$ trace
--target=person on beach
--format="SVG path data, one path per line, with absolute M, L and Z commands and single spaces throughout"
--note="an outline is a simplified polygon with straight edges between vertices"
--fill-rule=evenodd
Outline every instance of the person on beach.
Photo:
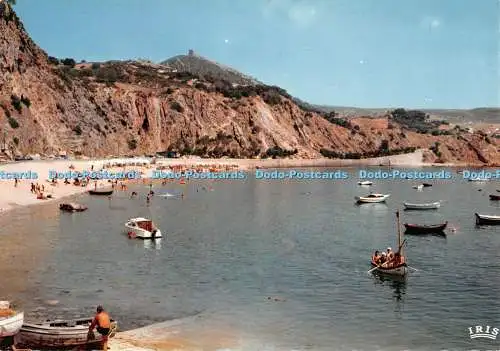
M 95 327 L 102 336 L 102 350 L 107 351 L 108 349 L 108 337 L 110 333 L 111 323 L 111 319 L 108 313 L 103 309 L 102 305 L 98 305 L 96 310 L 96 314 L 90 326 L 89 325 L 88 339 L 91 339 L 93 335 L 92 333 Z
M 17 187 L 19 180 L 17 177 L 13 180 L 15 180 L 15 182 L 14 186 Z

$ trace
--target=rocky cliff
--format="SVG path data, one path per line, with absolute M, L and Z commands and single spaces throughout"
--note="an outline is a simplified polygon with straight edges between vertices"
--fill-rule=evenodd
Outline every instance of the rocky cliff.
M 333 157 L 360 157 L 407 150 L 413 147 L 429 148 L 428 159 L 449 162 L 458 161 L 499 164 L 498 139 L 456 130 L 448 135 L 433 135 L 417 133 L 385 117 L 376 120 L 359 118 L 346 122 L 296 104 L 292 98 L 279 88 L 260 85 L 237 87 L 227 82 L 178 71 L 163 65 L 130 61 L 76 64 L 72 59 L 60 60 L 49 56 L 32 41 L 15 13 L 9 5 L 0 2 L 0 129 L 0 144 L 6 154 L 20 154 L 37 153 L 48 156 L 63 151 L 74 155 L 97 156 L 147 154 L 169 150 L 209 157 L 258 157 L 262 156 L 316 158 L 326 155 Z

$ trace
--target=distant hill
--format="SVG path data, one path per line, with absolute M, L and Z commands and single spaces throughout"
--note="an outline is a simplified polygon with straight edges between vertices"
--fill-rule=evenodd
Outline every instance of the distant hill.
M 195 54 L 193 50 L 189 50 L 188 55 L 179 55 L 166 60 L 159 64 L 167 66 L 172 70 L 176 70 L 180 72 L 188 72 L 196 76 L 207 77 L 208 75 L 217 79 L 226 81 L 232 84 L 245 85 L 254 85 L 263 84 L 255 79 L 232 68 Z
M 189 50 L 188 55 L 179 55 L 159 63 L 179 72 L 188 72 L 195 76 L 210 77 L 225 81 L 234 85 L 262 85 L 263 83 L 254 78 L 244 74 L 235 69 L 208 59 L 196 54 L 193 50 Z M 476 108 L 471 110 L 448 109 L 423 109 L 422 111 L 430 115 L 434 119 L 439 119 L 448 121 L 457 124 L 470 122 L 477 123 L 500 123 L 500 108 Z M 335 111 L 339 117 L 349 118 L 363 116 L 372 117 L 376 117 L 385 115 L 395 108 L 364 108 L 341 106 L 327 106 L 310 104 L 296 97 L 291 97 L 298 105 L 310 110 L 321 112 L 328 112 Z
M 470 122 L 477 123 L 500 123 L 500 108 L 477 108 L 466 110 L 454 109 L 420 109 L 420 110 L 430 115 L 432 119 L 439 119 L 448 121 L 457 124 Z M 339 106 L 333 106 L 311 105 L 317 109 L 324 112 L 329 112 L 334 111 L 341 117 L 373 116 L 374 117 L 386 114 L 388 112 L 395 108 L 363 108 Z

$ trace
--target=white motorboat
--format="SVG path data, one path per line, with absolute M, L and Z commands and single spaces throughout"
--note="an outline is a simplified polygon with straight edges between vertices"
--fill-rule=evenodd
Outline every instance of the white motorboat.
M 0 301 L 0 342 L 5 338 L 15 336 L 19 332 L 23 324 L 24 320 L 24 312 L 17 312 L 12 309 L 8 301 Z
M 424 185 L 422 184 L 418 185 L 413 186 L 414 189 L 421 190 L 424 188 Z
M 489 178 L 483 177 L 476 177 L 472 178 L 469 178 L 468 181 L 471 182 L 485 182 L 489 181 Z
M 125 226 L 128 232 L 128 236 L 131 238 L 150 239 L 156 239 L 162 237 L 161 231 L 155 225 L 152 220 L 140 217 L 136 218 L 132 218 L 127 223 L 126 221 Z
M 359 196 L 356 196 L 355 198 L 358 203 L 377 203 L 384 202 L 389 196 L 390 198 L 390 194 L 370 194 L 368 195 L 363 197 Z
M 356 184 L 364 186 L 369 186 L 373 184 L 371 181 L 360 181 Z
M 415 203 L 404 203 L 404 206 L 406 210 L 427 210 L 436 209 L 440 208 L 441 204 L 438 200 L 437 202 L 429 203 L 419 203 L 421 204 Z

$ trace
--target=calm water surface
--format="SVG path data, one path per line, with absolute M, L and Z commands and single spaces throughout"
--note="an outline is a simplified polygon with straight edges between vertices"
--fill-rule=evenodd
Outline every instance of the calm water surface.
M 27 313 L 27 318 L 34 321 L 54 316 L 72 318 L 91 315 L 97 302 L 104 304 L 124 330 L 166 320 L 177 320 L 193 330 L 200 328 L 224 329 L 236 333 L 245 350 L 437 350 L 500 349 L 499 341 L 469 340 L 467 327 L 478 324 L 500 327 L 500 227 L 475 228 L 473 213 L 500 214 L 500 206 L 488 200 L 488 195 L 500 187 L 499 183 L 474 184 L 463 181 L 433 181 L 434 186 L 420 191 L 413 190 L 414 181 L 375 181 L 372 190 L 392 194 L 386 204 L 354 205 L 354 196 L 367 194 L 370 188 L 356 186 L 356 177 L 346 181 L 262 181 L 251 178 L 245 181 L 192 181 L 185 185 L 170 183 L 166 186 L 154 185 L 155 194 L 184 191 L 185 199 L 154 196 L 150 206 L 146 206 L 147 185 L 137 185 L 124 192 L 116 192 L 111 199 L 81 195 L 76 200 L 89 206 L 88 212 L 76 214 L 59 213 L 56 203 L 20 209 L 0 218 L 2 243 L 0 297 L 15 300 Z M 402 207 L 402 201 L 429 202 L 446 200 L 440 210 L 425 212 L 402 212 L 402 222 L 435 223 L 447 220 L 457 230 L 446 237 L 406 237 L 408 263 L 417 269 L 405 282 L 386 280 L 367 274 L 372 249 L 396 245 L 395 209 Z M 152 217 L 167 237 L 156 243 L 127 239 L 122 223 L 135 216 Z M 139 198 L 130 200 L 128 194 L 133 190 L 139 191 Z M 202 190 L 201 186 L 213 186 L 213 191 Z

